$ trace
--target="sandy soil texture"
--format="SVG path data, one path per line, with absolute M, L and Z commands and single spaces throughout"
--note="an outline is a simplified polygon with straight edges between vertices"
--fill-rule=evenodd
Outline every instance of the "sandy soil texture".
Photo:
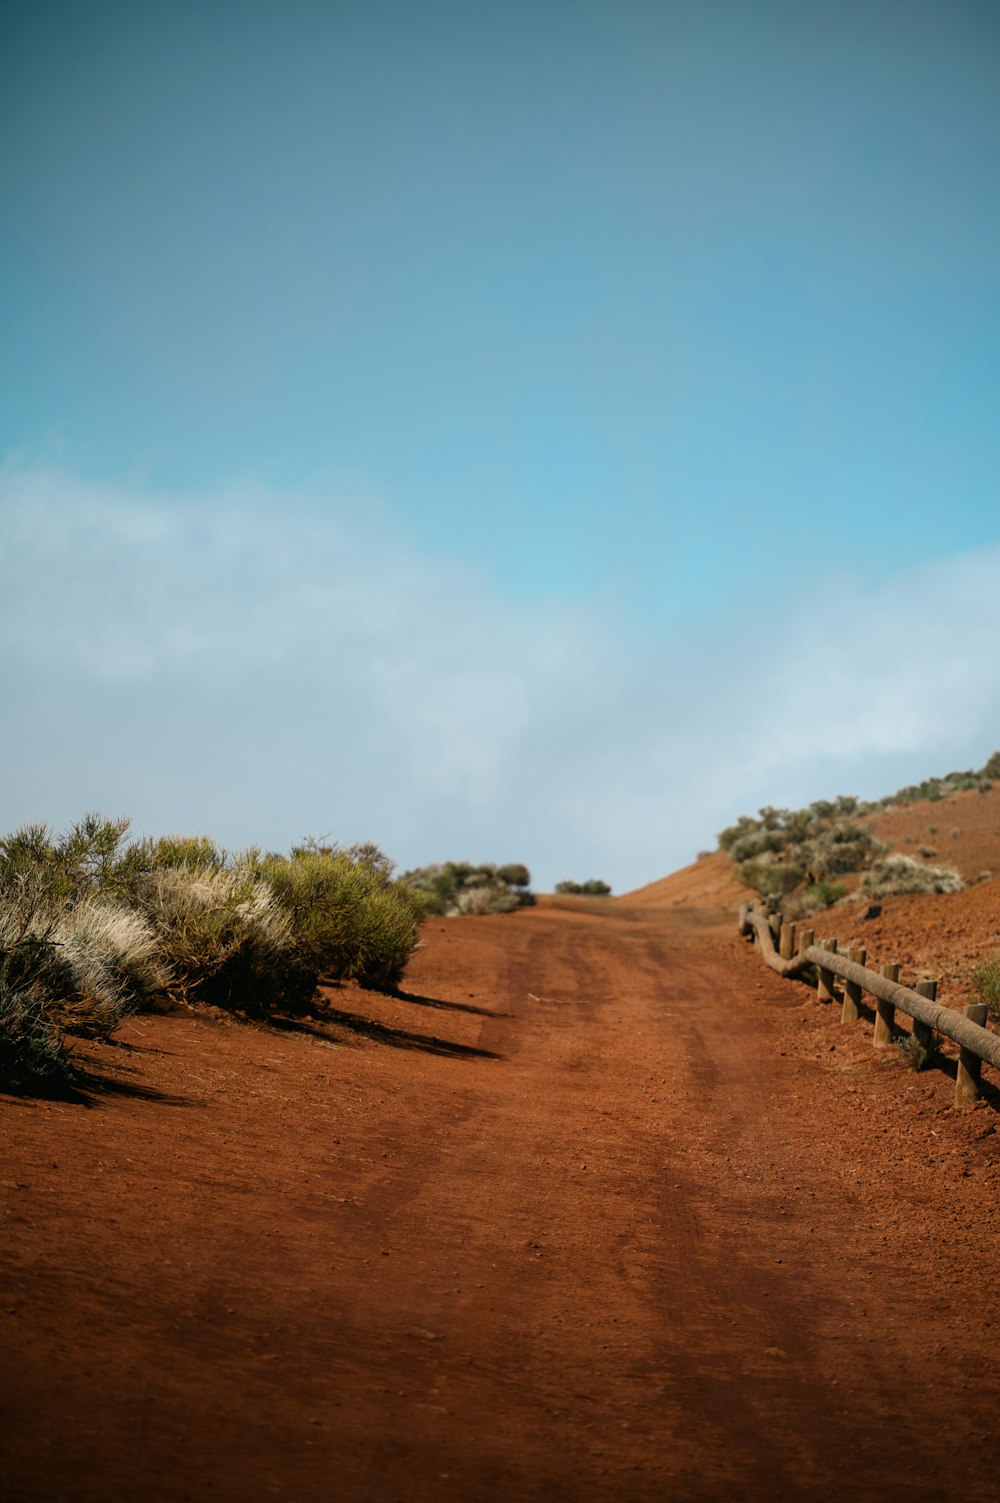
M 266 1029 L 187 1014 L 137 1019 L 124 1034 L 129 1048 L 90 1048 L 105 1087 L 84 1104 L 0 1099 L 2 1491 L 10 1503 L 272 1499 L 374 1503 L 487 1500 L 996 1499 L 1000 1360 L 997 1354 L 1000 1154 L 996 1097 L 957 1113 L 946 1069 L 913 1075 L 894 1049 L 874 1052 L 866 1023 L 849 1030 L 804 987 L 768 973 L 736 936 L 725 867 L 699 863 L 696 881 L 617 902 L 553 902 L 507 917 L 431 922 L 400 999 L 346 987 L 329 993 L 329 1020 Z

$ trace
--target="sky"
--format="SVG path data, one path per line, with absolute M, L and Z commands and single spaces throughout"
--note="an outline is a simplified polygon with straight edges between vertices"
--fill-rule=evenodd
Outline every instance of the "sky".
M 527 862 L 539 887 L 596 876 L 625 891 L 688 862 L 738 813 L 847 792 L 874 797 L 935 772 L 981 765 L 1000 740 L 1000 10 L 984 3 L 644 3 L 463 3 L 112 4 L 8 3 L 0 16 L 0 648 L 6 732 L 0 743 L 0 828 L 41 819 L 60 829 L 88 809 L 131 815 L 139 832 L 207 831 L 226 843 L 284 849 L 307 833 L 378 842 L 404 867 L 450 858 Z

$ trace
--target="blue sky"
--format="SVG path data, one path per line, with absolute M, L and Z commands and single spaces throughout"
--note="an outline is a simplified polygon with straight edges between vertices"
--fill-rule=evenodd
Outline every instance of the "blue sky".
M 981 4 L 515 4 L 61 5 L 39 2 L 5 10 L 0 177 L 0 567 L 7 712 L 0 822 L 66 821 L 89 806 L 133 814 L 142 829 L 208 829 L 227 841 L 285 845 L 309 830 L 379 840 L 405 864 L 454 856 L 528 860 L 541 883 L 595 874 L 629 887 L 682 863 L 739 809 L 844 791 L 878 793 L 924 773 L 982 761 L 1000 740 L 993 599 L 1000 528 L 1000 12 Z M 806 723 L 814 674 L 852 699 L 825 735 Z

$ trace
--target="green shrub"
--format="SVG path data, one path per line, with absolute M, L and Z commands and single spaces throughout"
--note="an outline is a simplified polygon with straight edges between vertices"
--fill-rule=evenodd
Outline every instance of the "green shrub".
M 795 852 L 796 859 L 802 864 L 808 880 L 817 883 L 838 875 L 861 871 L 870 865 L 874 858 L 885 849 L 884 845 L 863 828 L 839 818 L 802 842 Z
M 734 862 L 741 863 L 751 860 L 768 851 L 780 851 L 787 842 L 782 831 L 762 829 L 757 831 L 744 834 L 735 840 L 730 847 L 730 854 Z
M 476 865 L 466 862 L 451 861 L 411 870 L 403 874 L 400 883 L 411 891 L 425 914 L 451 916 L 510 912 L 519 907 L 533 904 L 535 900 L 529 890 L 530 872 L 523 863 L 509 863 L 499 867 L 487 863 Z
M 31 990 L 10 988 L 0 977 L 0 1088 L 11 1091 L 35 1090 L 72 1083 L 77 1074 L 70 1054 L 57 1027 L 49 1017 L 43 1000 Z
M 488 884 L 475 884 L 464 888 L 457 894 L 456 905 L 458 914 L 469 915 L 484 915 L 511 912 L 521 906 L 518 894 L 507 889 L 500 889 Z
M 155 869 L 166 867 L 180 867 L 197 870 L 219 870 L 225 865 L 225 853 L 207 835 L 187 836 L 169 835 L 148 841 L 143 848 L 149 867 Z
M 610 885 L 599 879 L 589 879 L 581 883 L 573 881 L 563 881 L 556 884 L 555 889 L 556 894 L 604 897 L 611 895 L 612 889 Z
M 939 1055 L 938 1035 L 935 1035 L 929 1047 L 921 1044 L 913 1034 L 903 1033 L 895 1039 L 901 1058 L 907 1067 L 915 1072 L 921 1071 L 935 1062 Z
M 971 971 L 969 977 L 970 983 L 978 1001 L 985 1004 L 990 1018 L 995 1022 L 1000 1022 L 1000 957 L 995 956 L 978 963 Z
M 963 882 L 957 871 L 952 867 L 923 865 L 909 856 L 895 854 L 877 860 L 862 878 L 861 889 L 869 896 L 875 898 L 897 894 L 934 893 L 951 893 L 963 890 Z
M 749 816 L 741 816 L 735 824 L 724 829 L 717 837 L 719 848 L 725 851 L 730 851 L 734 843 L 742 836 L 754 832 L 758 827 L 758 822 Z
M 786 895 L 794 890 L 803 880 L 804 872 L 801 866 L 784 861 L 768 860 L 766 854 L 762 858 L 737 866 L 737 875 L 739 880 L 765 897 Z
M 789 919 L 803 918 L 827 909 L 840 902 L 846 894 L 846 884 L 824 880 L 807 886 L 795 892 L 784 908 L 785 916 Z
M 267 857 L 261 866 L 279 907 L 289 917 L 291 950 L 301 981 L 307 977 L 335 980 L 353 977 L 374 986 L 389 987 L 397 985 L 418 940 L 417 924 L 423 913 L 407 882 L 393 883 L 388 859 L 361 858 L 339 849 L 304 846 L 296 849 L 289 858 Z

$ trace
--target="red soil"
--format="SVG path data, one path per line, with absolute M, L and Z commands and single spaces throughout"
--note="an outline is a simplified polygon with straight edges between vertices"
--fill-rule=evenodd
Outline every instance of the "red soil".
M 105 1086 L 87 1105 L 0 1099 L 3 1140 L 0 1478 L 10 1503 L 205 1500 L 424 1500 L 995 1499 L 1000 1446 L 996 1433 L 1000 1143 L 996 1098 L 954 1111 L 947 1072 L 908 1073 L 894 1049 L 874 1052 L 866 1023 L 849 1030 L 803 986 L 776 978 L 736 936 L 726 865 L 715 857 L 621 901 L 553 902 L 508 917 L 431 922 L 400 1000 L 348 988 L 330 992 L 331 1021 L 278 1030 L 190 1014 L 140 1019 L 125 1032 L 129 1048 L 88 1049 Z M 955 898 L 893 900 L 877 925 L 855 920 L 873 955 L 944 965 L 939 916 L 982 924 L 989 887 Z

